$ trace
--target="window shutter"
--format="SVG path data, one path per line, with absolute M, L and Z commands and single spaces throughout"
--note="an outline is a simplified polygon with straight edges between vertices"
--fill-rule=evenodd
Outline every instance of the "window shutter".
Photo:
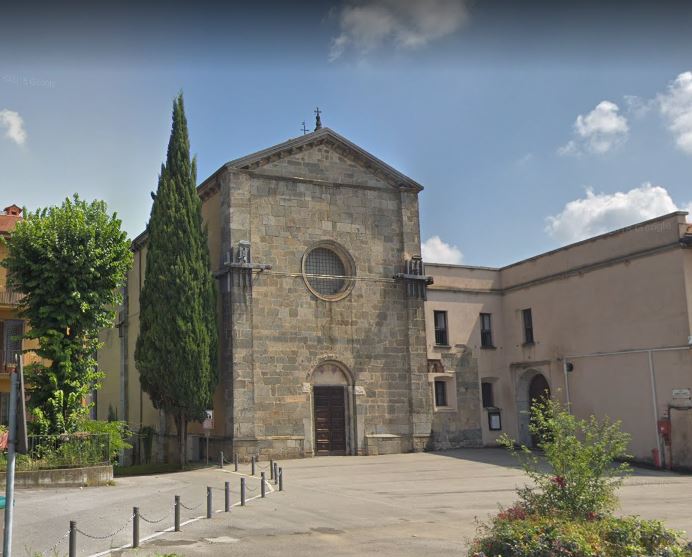
M 4 337 L 5 364 L 14 364 L 16 361 L 16 354 L 21 354 L 22 345 L 23 321 L 19 320 L 9 320 L 4 323 L 4 329 L 5 333 Z

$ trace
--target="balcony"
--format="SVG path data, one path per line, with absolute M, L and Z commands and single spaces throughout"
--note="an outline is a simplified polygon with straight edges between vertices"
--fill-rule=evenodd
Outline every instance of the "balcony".
M 8 351 L 4 350 L 0 350 L 0 373 L 8 373 L 16 368 L 16 356 L 21 354 L 21 351 L 15 350 Z
M 20 301 L 23 296 L 18 292 L 11 289 L 0 287 L 0 306 L 10 306 L 14 307 L 18 306 Z

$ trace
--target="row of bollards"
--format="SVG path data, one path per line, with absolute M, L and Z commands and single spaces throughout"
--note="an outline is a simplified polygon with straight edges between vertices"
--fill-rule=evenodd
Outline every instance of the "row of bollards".
M 140 514 L 139 507 L 133 507 L 132 522 L 132 548 L 138 548 L 140 543 Z M 69 521 L 69 557 L 77 557 L 77 536 L 78 530 L 76 521 Z M 270 475 L 278 486 L 279 491 L 283 491 L 283 477 L 282 468 L 278 466 L 276 462 L 271 461 L 270 468 Z M 181 532 L 180 511 L 182 504 L 179 495 L 174 495 L 174 532 Z M 213 513 L 212 486 L 207 486 L 206 507 L 206 518 L 211 520 Z M 231 499 L 230 482 L 226 481 L 224 485 L 224 512 L 231 512 Z M 240 506 L 246 506 L 246 495 L 247 491 L 246 478 L 240 477 Z M 260 497 L 265 499 L 267 482 L 265 471 L 261 472 Z M 234 464 L 237 466 L 237 456 Z M 254 456 L 253 458 L 253 474 L 254 470 Z M 146 522 L 152 522 L 145 518 Z

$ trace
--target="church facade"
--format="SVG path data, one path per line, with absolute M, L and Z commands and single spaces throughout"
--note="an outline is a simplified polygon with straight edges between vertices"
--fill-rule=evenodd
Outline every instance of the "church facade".
M 445 446 L 480 445 L 478 373 L 459 362 L 458 409 L 435 424 L 425 329 L 425 299 L 428 282 L 420 257 L 418 196 L 423 187 L 326 127 L 224 165 L 199 186 L 219 295 L 220 381 L 214 400 L 212 429 L 192 428 L 191 459 L 202 455 L 194 442 L 208 434 L 211 454 L 269 457 L 292 457 L 333 454 L 358 455 L 424 450 Z M 157 431 L 158 453 L 166 454 L 165 439 L 174 434 L 170 421 L 155 409 L 140 388 L 133 350 L 138 332 L 138 301 L 145 270 L 146 236 L 134 240 L 135 264 L 129 275 L 126 298 L 117 328 L 105 331 L 98 362 L 107 375 L 96 406 L 99 418 L 115 415 L 129 422 L 134 431 L 150 428 Z
M 212 409 L 213 419 L 190 427 L 189 459 L 217 458 L 219 451 L 241 457 L 282 458 L 321 455 L 364 455 L 494 445 L 503 433 L 530 446 L 529 413 L 532 401 L 546 395 L 560 400 L 581 419 L 593 415 L 619 420 L 632 438 L 630 451 L 637 461 L 692 469 L 692 228 L 681 211 L 554 250 L 501 268 L 446 265 L 421 261 L 418 201 L 422 186 L 334 132 L 322 129 L 225 164 L 198 187 L 214 273 L 218 280 L 219 380 Z M 145 274 L 146 235 L 133 240 L 134 257 L 117 326 L 104 331 L 98 361 L 106 375 L 96 405 L 98 418 L 118 417 L 140 434 L 124 463 L 164 460 L 175 454 L 173 421 L 154 408 L 140 386 L 133 353 L 139 330 L 139 298 Z

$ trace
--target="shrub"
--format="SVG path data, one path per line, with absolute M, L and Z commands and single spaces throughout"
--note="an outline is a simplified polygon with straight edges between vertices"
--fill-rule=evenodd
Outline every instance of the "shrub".
M 469 554 L 474 555 L 482 554 L 492 557 L 628 557 L 635 555 L 644 555 L 672 557 L 692 557 L 692 550 L 685 546 L 681 533 L 665 528 L 660 521 L 641 520 L 637 517 L 618 518 L 610 517 L 593 520 L 580 519 L 572 520 L 563 517 L 533 515 L 519 520 L 500 516 L 494 518 L 489 525 L 481 525 L 479 538 L 474 541 Z
M 600 420 L 593 416 L 586 420 L 579 419 L 569 413 L 558 401 L 544 400 L 533 404 L 529 430 L 538 438 L 538 447 L 544 454 L 543 460 L 525 446 L 516 449 L 513 440 L 506 436 L 499 441 L 521 460 L 524 469 L 535 485 L 519 488 L 518 493 L 521 505 L 527 512 L 546 516 L 556 514 L 571 518 L 591 519 L 612 512 L 617 502 L 615 494 L 629 468 L 626 463 L 614 464 L 615 460 L 626 458 L 630 436 L 620 430 L 620 422 L 612 422 L 608 419 Z
M 79 430 L 85 432 L 95 434 L 108 435 L 109 445 L 107 449 L 109 455 L 109 459 L 113 462 L 122 450 L 132 448 L 132 445 L 127 442 L 127 439 L 131 437 L 133 433 L 126 422 L 117 421 L 84 420 L 79 423 Z

